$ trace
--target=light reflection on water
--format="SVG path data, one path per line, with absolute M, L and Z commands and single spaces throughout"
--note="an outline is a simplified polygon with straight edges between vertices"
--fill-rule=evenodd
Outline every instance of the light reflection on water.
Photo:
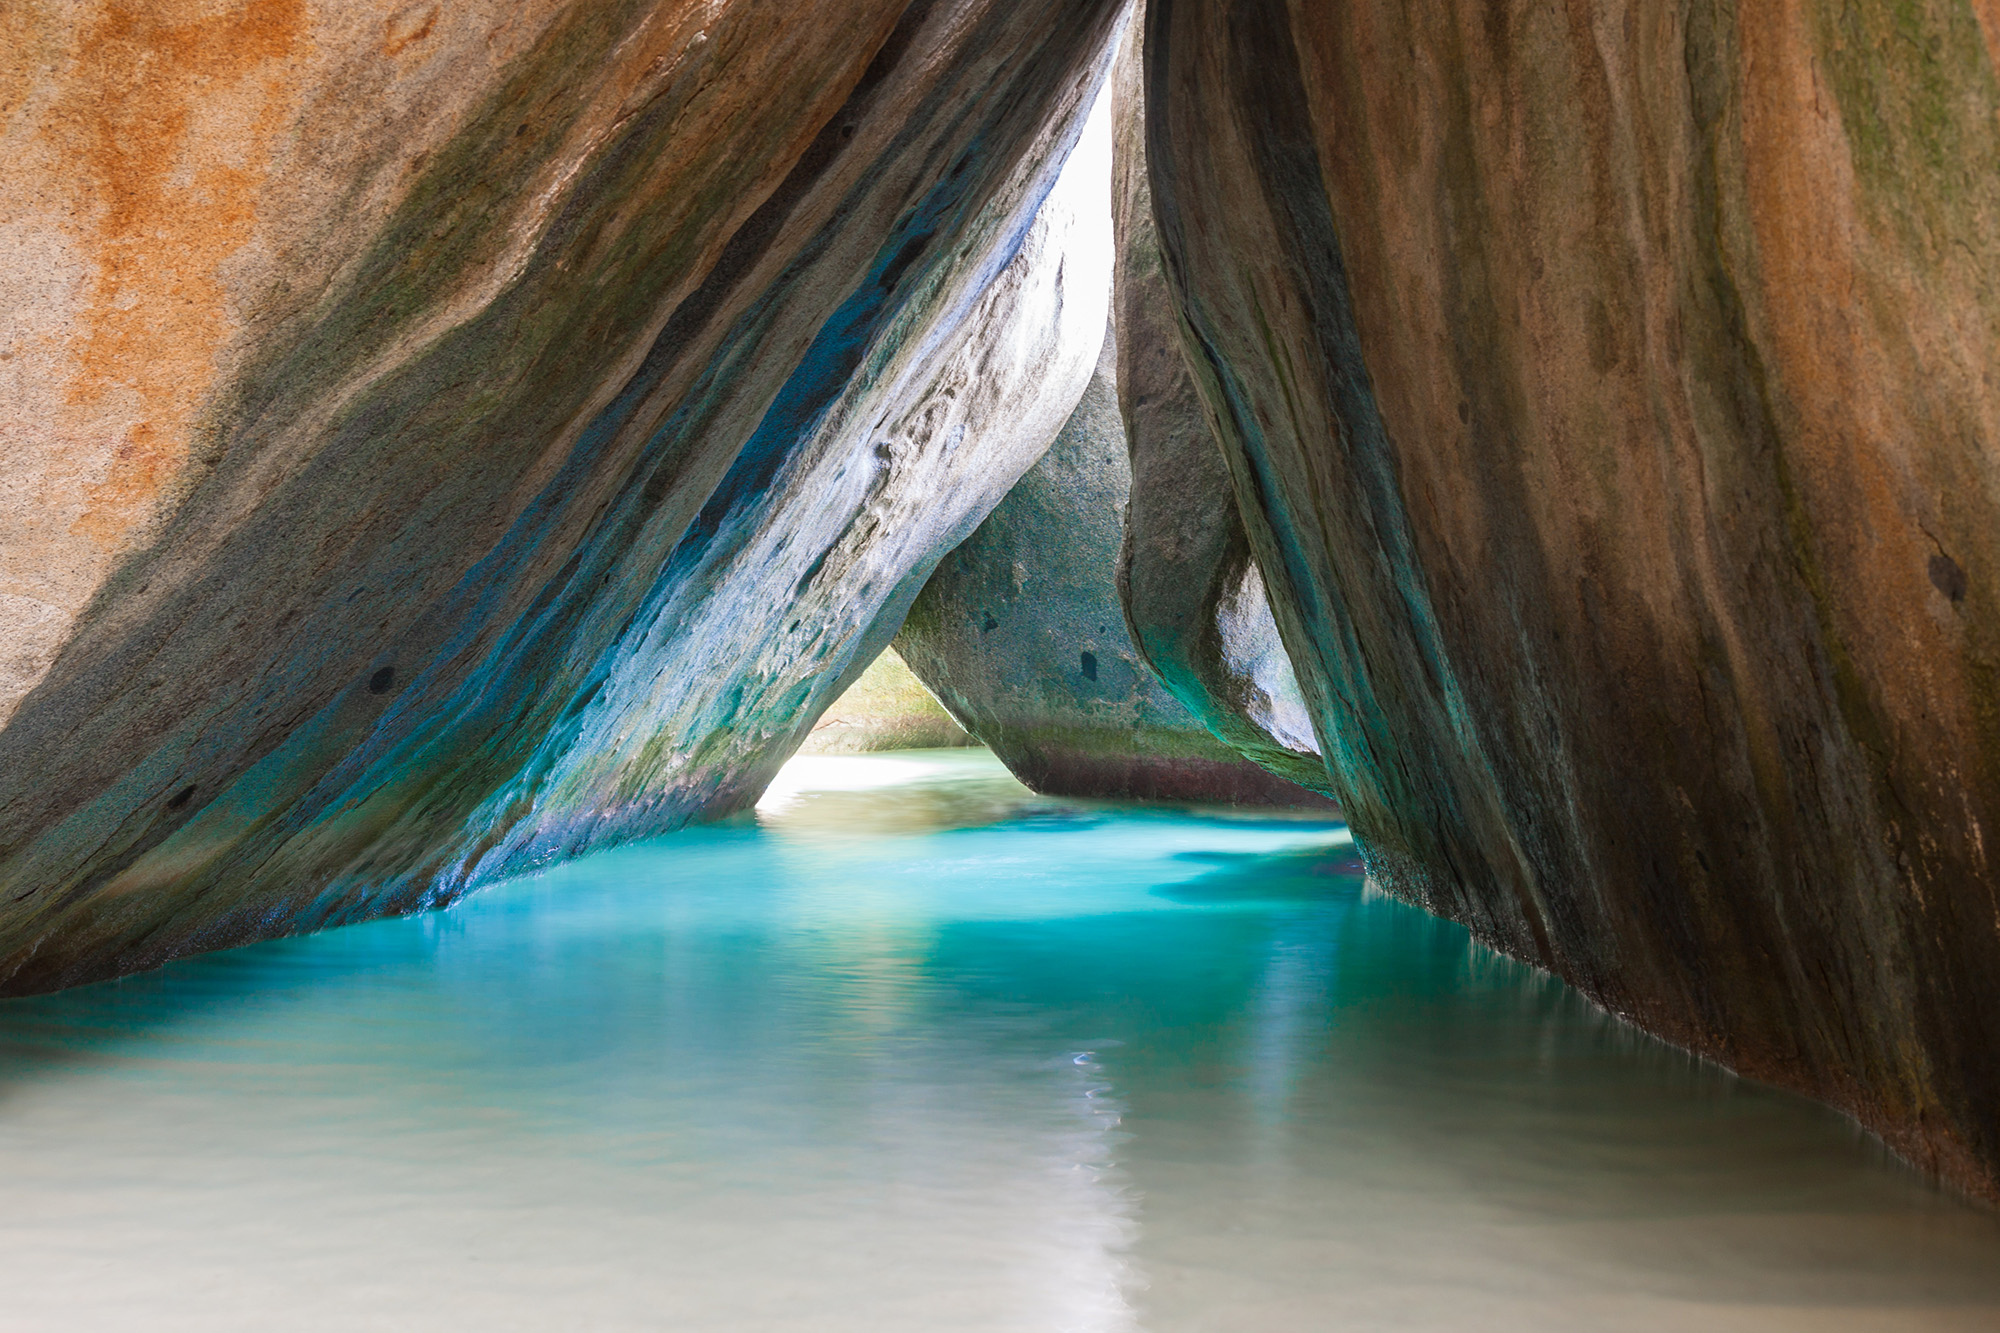
M 0 1007 L 0 1328 L 13 1329 L 694 1329 L 711 1330 L 1928 1329 L 2000 1327 L 2000 1221 L 1926 1187 L 1831 1112 L 1721 1076 L 1602 1017 L 1557 984 L 1469 945 L 1462 932 L 1361 889 L 1341 830 L 1308 820 L 1124 809 L 1034 798 L 978 752 L 807 760 L 789 769 L 755 818 L 592 858 L 487 892 L 449 911 L 193 959 L 141 978 Z

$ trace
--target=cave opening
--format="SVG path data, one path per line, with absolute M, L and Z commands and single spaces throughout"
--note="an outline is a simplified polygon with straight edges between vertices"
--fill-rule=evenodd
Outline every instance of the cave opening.
M 7 1328 L 1228 1329 L 1962 1328 L 2000 1325 L 2000 919 L 1982 831 L 1994 818 L 1995 381 L 2000 41 L 1985 18 L 1634 14 L 1565 28 L 1528 4 L 1490 4 L 1476 26 L 1421 7 L 1222 0 L 872 0 L 431 6 L 142 3 L 0 17 L 0 283 L 0 1174 L 0 1324 Z

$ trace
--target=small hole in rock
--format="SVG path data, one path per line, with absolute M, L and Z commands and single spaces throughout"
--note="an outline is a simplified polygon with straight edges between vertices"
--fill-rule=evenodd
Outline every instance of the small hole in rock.
M 982 626 L 982 632 L 989 632 L 998 627 L 998 620 L 989 614 L 985 616 Z
M 371 694 L 380 695 L 388 692 L 394 683 L 396 674 L 394 667 L 383 667 L 372 674 L 368 682 L 368 689 Z
M 1086 679 L 1093 681 L 1098 680 L 1098 664 L 1097 659 L 1093 653 L 1085 651 L 1081 653 L 1081 672 Z
M 167 800 L 167 809 L 178 810 L 184 808 L 194 796 L 197 788 L 189 784 Z
M 1931 581 L 1936 589 L 1954 603 L 1962 601 L 1967 593 L 1967 578 L 1963 570 L 1950 556 L 1941 553 L 1929 557 L 1928 572 Z

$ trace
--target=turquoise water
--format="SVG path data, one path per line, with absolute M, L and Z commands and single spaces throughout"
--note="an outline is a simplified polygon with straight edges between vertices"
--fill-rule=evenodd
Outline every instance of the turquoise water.
M 598 856 L 488 891 L 448 911 L 211 955 L 118 983 L 0 1005 L 0 1329 L 1218 1330 L 1431 1329 L 1993 1329 L 2000 1326 L 2000 1221 L 1929 1188 L 1830 1111 L 1724 1076 L 1604 1018 L 1560 986 L 1471 945 L 1463 932 L 1365 890 L 1338 825 L 1098 806 L 1033 798 L 979 751 L 795 761 L 754 818 Z

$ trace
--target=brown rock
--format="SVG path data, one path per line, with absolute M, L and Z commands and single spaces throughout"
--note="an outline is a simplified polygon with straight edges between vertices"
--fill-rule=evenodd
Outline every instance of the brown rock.
M 1251 535 L 1347 811 L 1379 883 L 1572 980 L 1607 1007 L 1686 1047 L 1847 1108 L 1923 1167 L 2000 1198 L 2000 889 L 1984 839 L 2000 818 L 2000 151 L 2000 46 L 1986 6 L 1464 4 L 1288 6 L 1273 0 L 1154 0 L 1147 27 L 1148 143 L 1156 212 L 1204 394 L 1217 411 Z
M 1117 588 L 1133 646 L 1162 686 L 1217 739 L 1288 781 L 1330 795 L 1330 782 L 1307 709 L 1278 631 L 1240 516 L 1225 458 L 1182 352 L 1173 297 L 1160 257 L 1145 163 L 1140 28 L 1136 23 L 1124 42 L 1114 76 L 1115 124 L 1113 210 L 1118 241 L 1114 294 L 1118 396 L 1131 472 L 1117 572 Z
M 1111 230 L 1102 204 L 1109 138 L 1102 125 L 1082 143 L 1022 236 L 1018 214 L 1040 196 L 1034 182 L 1060 164 L 1092 100 L 1079 95 L 1024 158 L 1016 178 L 965 232 L 960 260 L 941 269 L 881 331 L 851 369 L 839 355 L 848 325 L 837 313 L 656 576 L 652 592 L 598 663 L 583 698 L 543 734 L 531 759 L 464 819 L 479 856 L 452 870 L 452 888 L 602 843 L 669 831 L 696 815 L 719 815 L 752 803 L 823 711 L 880 650 L 941 558 L 979 524 L 1053 440 L 1087 384 L 1109 301 L 1098 276 L 1110 262 Z M 836 391 L 809 425 L 800 391 Z M 810 372 L 820 364 L 845 378 L 832 385 Z
M 660 574 L 755 436 L 778 453 L 826 446 L 825 417 L 869 371 L 916 373 L 1004 266 L 1061 151 L 1043 138 L 1085 103 L 1120 9 L 1105 0 L 841 4 L 610 2 L 308 8 L 283 0 L 225 6 L 10 6 L 0 30 L 18 53 L 0 82 L 0 331 L 0 691 L 0 978 L 15 991 L 65 984 L 228 943 L 438 901 L 547 813 L 565 825 L 536 855 L 587 842 L 579 810 L 519 777 L 565 751 L 552 737 L 588 717 L 635 627 L 665 597 Z M 718 767 L 620 831 L 738 800 L 755 765 L 726 743 Z M 854 643 L 824 643 L 835 690 Z M 888 583 L 897 569 L 857 557 L 843 567 Z M 751 683 L 788 675 L 752 661 L 740 666 Z M 619 770 L 650 782 L 651 760 Z

